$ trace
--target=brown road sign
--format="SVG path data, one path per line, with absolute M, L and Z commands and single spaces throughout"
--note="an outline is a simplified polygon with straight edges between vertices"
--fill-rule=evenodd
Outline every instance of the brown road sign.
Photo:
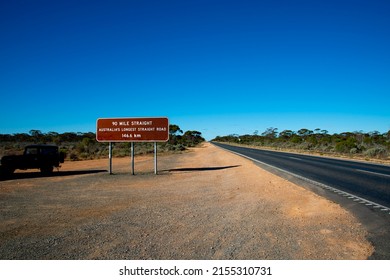
M 97 120 L 96 139 L 100 142 L 165 142 L 169 140 L 169 122 L 167 118 L 163 117 L 164 118 L 101 118 Z

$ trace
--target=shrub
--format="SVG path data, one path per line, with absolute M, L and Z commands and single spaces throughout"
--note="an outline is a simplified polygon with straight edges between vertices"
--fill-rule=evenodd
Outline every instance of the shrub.
M 75 161 L 79 160 L 78 155 L 76 153 L 72 152 L 71 154 L 70 152 L 69 158 L 71 161 Z
M 352 148 L 350 151 L 351 154 L 355 154 L 358 153 L 358 149 L 356 148 Z
M 386 158 L 388 154 L 386 149 L 385 148 L 380 146 L 377 146 L 366 150 L 363 154 L 369 157 L 384 158 Z

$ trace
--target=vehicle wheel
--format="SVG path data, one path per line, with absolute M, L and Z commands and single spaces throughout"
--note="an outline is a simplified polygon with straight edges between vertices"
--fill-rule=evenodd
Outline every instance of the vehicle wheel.
M 4 173 L 10 175 L 14 173 L 15 169 L 10 167 L 3 167 L 3 169 L 2 169 Z
M 44 166 L 40 168 L 41 173 L 44 174 L 49 174 L 53 172 L 53 166 Z
M 0 169 L 0 176 L 2 176 L 6 177 L 10 176 L 14 173 L 15 169 L 14 168 L 1 166 Z

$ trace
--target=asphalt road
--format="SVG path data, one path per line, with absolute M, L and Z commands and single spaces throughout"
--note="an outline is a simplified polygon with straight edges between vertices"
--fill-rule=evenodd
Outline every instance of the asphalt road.
M 386 208 L 390 208 L 390 166 L 371 164 L 360 162 L 335 159 L 313 156 L 263 150 L 233 146 L 213 142 L 213 144 L 220 147 L 272 166 L 319 183 L 324 186 L 328 186 L 341 191 L 374 203 Z

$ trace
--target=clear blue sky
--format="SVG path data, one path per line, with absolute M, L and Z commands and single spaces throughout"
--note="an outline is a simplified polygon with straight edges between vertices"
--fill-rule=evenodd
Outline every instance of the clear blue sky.
M 132 0 L 124 1 L 15 0 L 0 2 L 0 133 L 17 133 L 37 129 L 43 132 L 82 132 L 95 131 L 96 119 L 106 117 L 138 117 L 165 116 L 184 130 L 200 130 L 208 140 L 218 135 L 253 133 L 256 129 L 261 133 L 268 127 L 297 130 L 301 128 L 315 129 L 320 128 L 335 132 L 362 130 L 386 132 L 390 129 L 390 1 L 366 0 L 334 1 L 224 0 L 162 1 Z

